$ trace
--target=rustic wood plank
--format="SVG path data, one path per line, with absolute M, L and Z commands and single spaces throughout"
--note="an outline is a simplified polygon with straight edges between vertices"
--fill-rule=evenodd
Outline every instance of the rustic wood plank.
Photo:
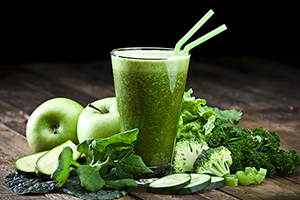
M 175 195 L 167 193 L 165 194 L 155 194 L 147 192 L 147 188 L 143 187 L 139 187 L 137 188 L 131 188 L 129 191 L 131 196 L 135 197 L 138 199 L 164 199 L 162 200 L 171 199 L 185 200 L 202 199 L 204 200 L 209 199 L 220 199 L 229 200 L 238 199 L 228 194 L 218 190 L 211 190 L 201 191 L 193 194 L 185 195 Z
M 24 113 L 29 114 L 42 102 L 52 97 L 51 95 L 46 95 L 25 86 L 19 83 L 18 80 L 13 80 L 12 81 L 10 77 L 5 77 L 0 79 L 0 99 L 5 102 L 6 102 L 23 111 Z
M 26 128 L 26 124 L 29 118 L 29 115 L 25 113 L 21 110 L 13 106 L 8 103 L 1 100 L 0 101 L 0 122 L 4 124 L 12 129 L 25 136 Z
M 89 95 L 83 95 L 79 90 L 73 89 L 69 87 L 56 82 L 51 79 L 35 73 L 24 69 L 18 68 L 18 70 L 12 70 L 15 72 L 8 72 L 9 75 L 5 76 L 2 80 L 1 84 L 3 87 L 8 84 L 10 84 L 8 91 L 17 91 L 13 94 L 18 95 L 23 101 L 27 100 L 24 98 L 31 95 L 35 97 L 39 102 L 28 111 L 25 111 L 31 113 L 38 105 L 47 99 L 58 97 L 65 97 L 73 99 L 81 104 L 86 105 L 90 100 L 94 100 L 94 97 L 90 97 Z M 4 93 L 3 98 L 4 100 L 5 96 L 7 102 L 9 96 L 11 101 L 16 100 L 11 98 L 11 97 Z M 42 97 L 39 98 L 34 95 L 37 93 Z M 13 90 L 14 88 L 19 89 L 21 86 L 22 90 Z M 15 107 L 19 105 L 14 104 Z M 2 82 L 6 82 L 3 85 Z M 25 94 L 28 96 L 23 96 Z
M 17 195 L 2 183 L 4 181 L 5 177 L 8 173 L 12 173 L 15 172 L 14 164 L 13 164 L 15 159 L 21 156 L 26 155 L 32 153 L 32 152 L 27 143 L 25 137 L 23 137 L 14 131 L 0 123 L 0 136 L 1 140 L 0 147 L 0 182 L 1 180 L 0 189 L 0 198 L 3 199 L 46 199 L 44 195 L 40 195 L 30 196 L 26 195 L 22 196 Z
M 240 122 L 240 125 L 247 129 L 252 129 L 259 126 L 263 127 L 269 131 L 275 131 L 279 134 L 281 139 L 281 143 L 288 148 L 297 150 L 298 153 L 300 153 L 300 131 L 299 127 L 300 123 L 300 117 L 299 108 L 291 108 L 285 107 L 287 108 L 261 109 L 258 110 L 254 109 L 244 109 L 242 118 Z
M 233 187 L 225 186 L 219 189 L 220 190 L 231 194 L 232 195 L 242 199 L 248 200 L 249 199 L 274 199 L 278 200 L 293 199 L 299 199 L 300 195 L 300 184 L 296 184 L 284 178 L 283 178 L 276 175 L 272 178 L 266 178 L 263 183 L 259 185 L 241 186 Z
M 18 67 L 29 70 L 42 76 L 46 76 L 54 82 L 58 83 L 73 89 L 79 91 L 82 96 L 88 95 L 94 97 L 92 100 L 95 100 L 107 97 L 115 96 L 114 91 L 112 79 L 112 72 L 107 68 L 111 66 L 106 62 L 94 62 L 96 63 L 68 64 L 53 64 L 41 63 L 21 65 Z
M 228 56 L 226 57 L 219 57 L 215 58 L 191 61 L 190 69 L 187 81 L 187 88 L 192 87 L 197 97 L 206 99 L 209 104 L 217 105 L 227 109 L 237 108 L 235 109 L 253 108 L 258 109 L 285 107 L 299 107 L 300 103 L 300 90 L 300 82 L 299 76 L 300 72 L 299 68 L 281 63 L 275 62 L 271 60 L 254 57 L 247 57 L 239 56 L 232 57 Z

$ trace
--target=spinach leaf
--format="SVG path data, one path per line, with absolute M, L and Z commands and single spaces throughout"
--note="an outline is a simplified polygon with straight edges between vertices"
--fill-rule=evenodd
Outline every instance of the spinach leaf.
M 130 144 L 137 139 L 137 135 L 139 131 L 136 127 L 135 129 L 129 130 L 106 138 L 102 138 L 96 139 L 92 142 L 92 146 L 93 148 L 99 150 L 97 151 L 103 152 L 108 145 L 114 143 L 125 143 Z
M 130 155 L 130 156 L 120 162 L 119 161 L 116 165 L 116 172 L 118 177 L 124 178 L 128 177 L 130 175 L 135 174 L 140 175 L 144 173 L 150 173 L 154 172 L 147 167 L 146 166 L 140 156 L 133 154 Z
M 133 179 L 131 175 L 125 178 L 121 179 L 117 176 L 117 172 L 116 168 L 112 168 L 112 170 L 104 177 L 105 183 L 105 187 L 104 185 L 103 189 L 119 189 L 117 190 L 125 189 L 129 187 L 137 187 L 138 185 L 134 179 Z
M 144 163 L 140 156 L 134 154 L 133 143 L 137 138 L 139 130 L 136 128 L 106 138 L 94 139 L 88 139 L 84 141 L 77 146 L 77 151 L 82 152 L 85 156 L 87 162 L 83 165 L 79 164 L 75 165 L 77 168 L 76 173 L 80 181 L 80 185 L 85 189 L 92 192 L 98 191 L 103 188 L 120 189 L 128 188 L 137 185 L 132 177 L 135 175 L 140 175 L 144 173 L 154 173 Z M 56 178 L 62 186 L 68 178 L 70 171 L 70 166 L 75 162 L 72 156 L 72 150 L 66 148 L 60 155 L 58 168 L 53 174 L 53 178 Z
M 137 187 L 138 185 L 134 179 L 130 178 L 125 178 L 127 179 L 123 179 L 109 180 L 105 181 L 105 187 L 104 185 L 103 189 L 114 190 L 121 190 L 127 187 Z
M 77 172 L 78 177 L 79 177 L 81 182 L 81 186 L 88 190 L 92 192 L 99 190 L 105 185 L 105 181 L 101 178 L 100 173 L 99 175 L 100 166 L 92 166 L 86 165 L 82 165 L 78 167 Z
M 104 152 L 101 152 L 96 149 L 92 147 L 92 142 L 93 144 L 94 139 L 88 139 L 80 143 L 77 147 L 77 151 L 83 153 L 84 153 L 88 166 L 89 165 L 95 164 L 98 161 L 104 159 Z
M 57 180 L 59 183 L 60 188 L 64 183 L 65 183 L 69 176 L 71 163 L 72 164 L 78 167 L 80 164 L 75 161 L 73 157 L 73 151 L 70 146 L 65 146 L 59 155 L 58 159 L 58 163 L 57 167 L 53 173 L 51 174 L 51 178 Z

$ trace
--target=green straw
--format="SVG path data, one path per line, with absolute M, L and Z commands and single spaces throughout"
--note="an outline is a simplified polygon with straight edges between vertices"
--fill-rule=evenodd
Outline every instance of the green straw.
M 224 23 L 223 25 L 210 32 L 203 36 L 193 42 L 192 42 L 185 46 L 185 47 L 182 54 L 181 55 L 183 56 L 188 54 L 191 49 L 200 44 L 215 36 L 228 28 L 226 26 Z
M 187 33 L 184 36 L 184 37 L 179 40 L 175 46 L 174 55 L 179 55 L 179 53 L 180 49 L 185 42 L 204 24 L 214 13 L 212 10 L 209 10 L 207 14 L 200 19 L 198 23 Z M 191 49 L 198 45 L 215 36 L 228 28 L 226 26 L 224 23 L 223 25 L 210 32 L 198 39 L 193 42 L 192 42 L 185 47 L 181 55 L 183 56 L 188 54 Z
M 177 43 L 175 47 L 174 54 L 174 55 L 178 55 L 178 54 L 180 50 L 180 49 L 185 42 L 201 27 L 214 13 L 212 10 L 210 10 L 196 23 L 198 24 L 195 24 L 193 28 L 183 36 L 184 37 L 180 39 Z

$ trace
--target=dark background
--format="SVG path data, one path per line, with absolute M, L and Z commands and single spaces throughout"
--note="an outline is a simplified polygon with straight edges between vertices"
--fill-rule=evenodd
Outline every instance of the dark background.
M 176 42 L 211 8 L 215 13 L 198 31 L 187 43 L 192 41 L 225 23 L 228 29 L 215 37 L 195 48 L 191 52 L 193 57 L 228 55 L 252 55 L 276 58 L 281 57 L 291 59 L 299 59 L 299 14 L 298 5 L 284 2 L 260 5 L 252 1 L 248 3 L 221 3 L 212 1 L 208 3 L 185 1 L 168 3 L 163 1 L 157 2 L 149 1 L 134 3 L 119 3 L 114 1 L 106 3 L 95 4 L 73 4 L 68 5 L 54 4 L 32 4 L 1 6 L 1 51 L 0 64 L 12 64 L 36 62 L 92 62 L 101 59 L 110 59 L 109 53 L 113 48 L 140 46 L 174 47 Z

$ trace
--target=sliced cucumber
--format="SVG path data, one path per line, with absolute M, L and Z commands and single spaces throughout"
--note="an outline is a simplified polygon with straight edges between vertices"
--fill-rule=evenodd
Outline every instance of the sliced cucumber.
M 191 178 L 190 174 L 184 173 L 180 173 L 178 174 L 173 174 L 165 176 L 154 181 L 148 185 L 147 191 L 153 193 L 157 193 L 172 192 L 180 189 L 187 185 L 191 182 Z
M 225 179 L 223 177 L 213 176 L 211 178 L 211 183 L 207 188 L 206 186 L 205 190 L 211 189 L 214 189 L 222 187 L 225 185 Z
M 42 151 L 44 152 L 40 152 L 24 156 L 19 158 L 14 161 L 14 165 L 18 172 L 29 173 L 34 173 L 35 171 L 35 164 L 39 157 L 45 154 L 48 151 Z
M 35 166 L 35 170 L 36 174 L 44 178 L 49 178 L 50 176 L 56 168 L 57 167 L 58 157 L 63 148 L 67 146 L 71 147 L 73 151 L 73 158 L 76 160 L 80 157 L 81 153 L 77 151 L 77 146 L 70 140 L 69 140 L 64 143 L 60 145 L 55 147 L 37 159 Z
M 190 194 L 204 189 L 211 184 L 211 176 L 207 174 L 191 173 L 191 180 L 190 184 L 172 193 L 177 194 Z

